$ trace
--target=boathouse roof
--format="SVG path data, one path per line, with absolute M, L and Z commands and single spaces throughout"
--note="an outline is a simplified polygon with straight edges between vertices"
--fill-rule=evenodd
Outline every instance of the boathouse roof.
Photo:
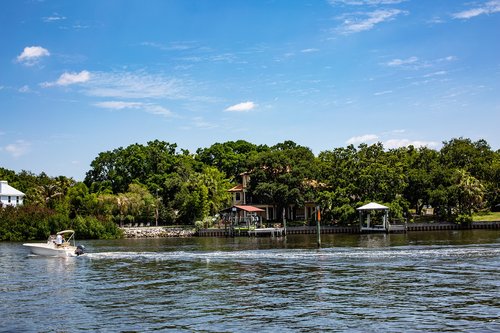
M 388 210 L 389 208 L 389 207 L 373 202 L 370 203 L 365 205 L 358 208 L 357 209 L 358 211 L 365 210 Z

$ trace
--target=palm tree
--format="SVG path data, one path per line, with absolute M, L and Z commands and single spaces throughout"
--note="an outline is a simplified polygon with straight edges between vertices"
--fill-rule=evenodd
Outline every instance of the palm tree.
M 455 174 L 456 180 L 456 184 L 458 192 L 458 197 L 459 211 L 470 216 L 474 210 L 481 207 L 484 201 L 485 189 L 484 185 L 477 179 L 464 169 L 458 169 Z

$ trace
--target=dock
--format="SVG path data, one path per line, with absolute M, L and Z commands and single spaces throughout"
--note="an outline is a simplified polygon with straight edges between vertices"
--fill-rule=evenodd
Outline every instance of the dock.
M 284 228 L 257 228 L 252 230 L 248 230 L 248 235 L 251 236 L 269 236 L 273 237 L 278 236 L 282 237 L 281 236 L 285 235 L 285 233 Z

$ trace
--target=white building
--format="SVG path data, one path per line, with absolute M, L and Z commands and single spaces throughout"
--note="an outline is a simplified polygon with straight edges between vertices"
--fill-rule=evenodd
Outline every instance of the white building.
M 7 181 L 0 181 L 0 207 L 9 205 L 11 206 L 15 206 L 22 205 L 25 194 L 9 185 Z

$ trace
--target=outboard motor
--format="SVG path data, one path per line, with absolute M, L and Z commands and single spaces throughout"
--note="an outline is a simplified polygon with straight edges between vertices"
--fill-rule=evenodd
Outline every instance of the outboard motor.
M 75 253 L 78 257 L 79 256 L 84 254 L 84 249 L 86 248 L 82 245 L 78 245 L 75 251 Z

